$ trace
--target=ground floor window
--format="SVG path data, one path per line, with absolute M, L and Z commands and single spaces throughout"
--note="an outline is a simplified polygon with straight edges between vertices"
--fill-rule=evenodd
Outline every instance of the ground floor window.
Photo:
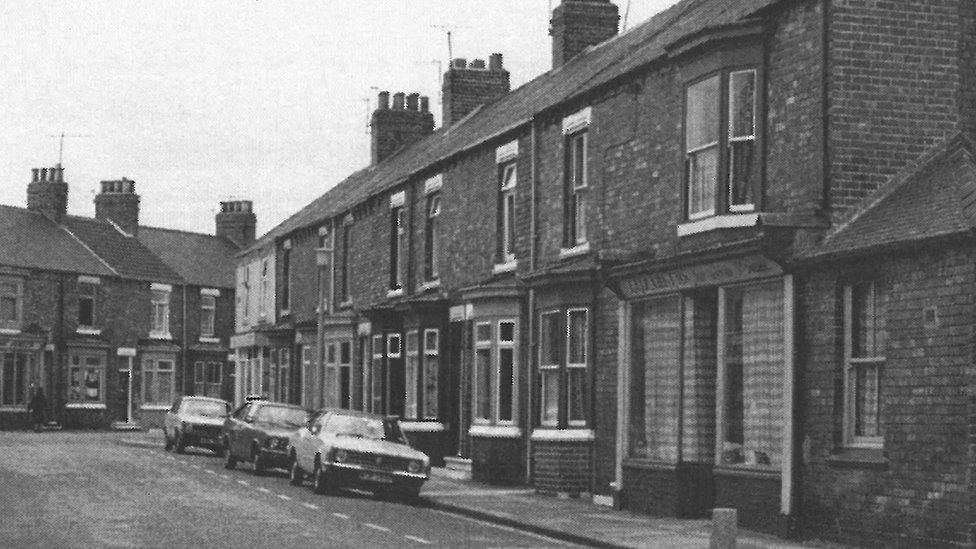
M 440 332 L 436 329 L 409 330 L 406 335 L 404 371 L 405 381 L 405 418 L 410 419 L 422 420 L 427 419 L 438 420 L 438 389 Z
M 476 423 L 511 423 L 516 414 L 515 388 L 517 367 L 516 358 L 516 323 L 514 319 L 492 319 L 475 323 L 474 406 Z
M 34 369 L 34 354 L 26 352 L 2 352 L 0 356 L 0 406 L 25 406 L 30 396 L 28 392 L 29 384 L 28 379 Z
M 71 353 L 69 360 L 68 403 L 74 403 L 105 404 L 105 388 L 106 360 L 104 355 L 98 354 Z
M 353 392 L 352 383 L 352 341 L 348 340 L 340 342 L 339 347 L 339 407 L 348 409 L 352 408 L 352 396 Z
M 220 398 L 222 394 L 222 375 L 223 367 L 222 363 L 213 361 L 208 362 L 198 361 L 194 365 L 194 394 L 200 396 L 206 396 Z
M 540 376 L 540 423 L 545 426 L 584 426 L 588 424 L 589 408 L 589 310 L 584 307 L 543 312 L 540 316 L 539 366 Z
M 323 393 L 326 405 L 332 407 L 351 408 L 352 385 L 351 372 L 352 367 L 351 340 L 343 341 L 325 341 L 324 360 Z
M 174 359 L 168 358 L 151 357 L 143 357 L 142 386 L 143 405 L 169 405 L 173 403 L 175 392 L 175 378 Z
M 845 445 L 857 447 L 882 447 L 884 440 L 881 418 L 881 398 L 887 339 L 886 320 L 887 314 L 885 285 L 879 279 L 850 285 L 844 287 L 844 338 L 845 344 L 844 419 Z

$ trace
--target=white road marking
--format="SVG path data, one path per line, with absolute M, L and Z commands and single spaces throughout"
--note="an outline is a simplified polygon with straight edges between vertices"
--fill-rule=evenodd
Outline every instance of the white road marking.
M 415 542 L 421 544 L 427 545 L 431 543 L 431 542 L 425 539 L 409 535 L 405 535 L 404 538 Z
M 319 507 L 313 504 L 309 503 L 302 503 L 303 506 L 310 509 L 314 510 L 318 510 L 320 508 Z
M 271 491 L 272 490 L 262 487 L 257 487 L 256 490 L 259 491 L 263 493 L 270 493 Z
M 214 470 L 206 469 L 205 468 L 205 473 L 215 475 L 217 474 Z
M 249 483 L 243 480 L 237 480 L 237 484 L 238 483 L 243 486 L 249 486 Z
M 390 532 L 391 530 L 390 529 L 383 526 L 374 524 L 372 523 L 365 522 L 364 521 L 363 526 L 379 531 L 386 532 Z
M 345 520 L 349 520 L 351 516 L 340 513 L 334 512 L 333 511 L 332 516 Z
M 277 495 L 278 498 L 286 501 L 290 501 L 292 498 L 288 496 L 279 494 L 280 495 Z

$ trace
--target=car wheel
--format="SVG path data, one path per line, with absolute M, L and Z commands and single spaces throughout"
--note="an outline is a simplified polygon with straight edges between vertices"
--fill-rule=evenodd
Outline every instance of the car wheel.
M 289 473 L 289 481 L 291 485 L 299 486 L 303 483 L 304 477 L 304 473 L 299 466 L 297 461 L 297 457 L 293 456 L 291 465 Z
M 316 494 L 330 494 L 335 493 L 336 489 L 335 483 L 321 467 L 317 462 L 313 474 L 313 489 Z
M 229 447 L 229 444 L 225 440 L 224 449 L 224 465 L 225 469 L 234 469 L 236 465 L 237 461 L 233 455 Z
M 164 442 L 164 450 L 167 451 L 171 451 L 173 447 L 173 443 L 172 442 L 166 433 L 165 429 L 163 430 Z
M 175 440 L 175 449 L 176 453 L 181 454 L 185 453 L 186 446 L 183 437 L 182 433 L 177 433 Z
M 406 504 L 416 504 L 420 498 L 420 486 L 416 487 L 402 487 L 397 492 L 397 499 Z
M 252 453 L 252 467 L 254 475 L 262 475 L 265 470 L 265 465 L 263 460 L 262 455 L 259 449 L 255 448 Z

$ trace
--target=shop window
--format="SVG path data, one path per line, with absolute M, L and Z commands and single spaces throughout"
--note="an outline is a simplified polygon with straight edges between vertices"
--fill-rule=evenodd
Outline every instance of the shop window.
M 439 192 L 431 193 L 427 198 L 425 233 L 425 281 L 433 281 L 439 279 L 438 263 L 439 247 L 440 247 L 438 234 L 439 228 L 438 220 L 441 210 L 441 197 Z
M 629 454 L 631 458 L 667 463 L 676 463 L 678 455 L 678 425 L 681 384 L 680 376 L 681 330 L 680 297 L 671 297 L 635 303 L 631 310 L 629 431 L 628 429 Z
M 29 385 L 28 378 L 32 373 L 34 368 L 33 364 L 34 358 L 32 354 L 24 352 L 3 352 L 0 356 L 0 400 L 0 406 L 25 406 L 31 396 L 27 394 Z
M 588 188 L 588 167 L 587 150 L 588 133 L 584 130 L 566 137 L 565 216 L 565 248 L 571 248 L 585 244 L 587 240 L 586 197 Z
M 150 337 L 170 339 L 169 317 L 170 303 L 170 288 L 160 285 L 151 289 L 151 302 L 152 312 Z
M 201 295 L 200 337 L 213 337 L 215 332 L 216 297 L 212 295 Z
M 79 282 L 78 287 L 78 323 L 79 327 L 90 328 L 95 325 L 95 315 L 96 285 L 88 282 Z
M 436 329 L 425 329 L 423 335 L 422 389 L 421 398 L 423 419 L 432 420 L 438 419 L 439 411 L 438 401 L 439 395 L 438 385 L 440 366 L 439 354 L 440 342 L 439 338 L 440 332 Z
M 405 253 L 406 231 L 406 223 L 404 206 L 391 207 L 391 217 L 389 277 L 389 289 L 396 290 L 402 289 L 404 280 L 404 269 L 406 261 Z
M 688 220 L 695 220 L 721 213 L 751 211 L 755 209 L 758 185 L 758 172 L 756 136 L 757 124 L 757 72 L 753 70 L 738 70 L 712 76 L 692 84 L 686 89 L 685 148 L 686 172 L 685 200 L 687 205 L 685 215 Z M 727 113 L 722 112 L 723 96 L 727 104 Z
M 486 422 L 491 420 L 492 382 L 492 325 L 489 321 L 475 324 L 475 419 Z
M 783 392 L 785 358 L 784 334 L 783 287 L 781 281 L 720 289 L 720 349 L 724 349 L 719 368 L 720 391 L 717 414 L 722 418 L 720 438 L 721 444 L 720 463 L 760 468 L 779 467 L 781 460 L 782 437 L 784 428 Z
M 498 263 L 505 264 L 515 260 L 515 192 L 517 181 L 517 163 L 513 161 L 500 166 L 499 214 L 498 233 Z
M 882 284 L 876 281 L 870 281 L 844 287 L 845 333 L 845 361 L 846 365 L 845 386 L 845 437 L 847 445 L 858 447 L 881 447 L 884 441 L 881 418 L 881 392 L 886 350 L 886 298 Z
M 174 401 L 175 391 L 175 380 L 174 361 L 170 359 L 161 359 L 149 357 L 143 359 L 142 385 L 143 405 L 169 405 Z
M 352 341 L 344 341 L 339 344 L 339 407 L 350 409 L 352 406 L 352 357 L 351 353 Z
M 20 278 L 0 277 L 0 328 L 13 329 L 19 329 L 21 324 L 23 300 L 23 282 Z

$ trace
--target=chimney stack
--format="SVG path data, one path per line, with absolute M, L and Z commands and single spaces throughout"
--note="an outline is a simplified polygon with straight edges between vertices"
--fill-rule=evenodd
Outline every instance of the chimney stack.
M 413 92 L 408 96 L 401 92 L 395 93 L 393 97 L 392 108 L 389 108 L 389 92 L 384 91 L 378 94 L 377 109 L 373 112 L 370 123 L 371 131 L 371 163 L 376 165 L 403 147 L 419 141 L 432 133 L 434 124 L 433 116 L 429 111 L 429 99 Z
M 224 201 L 220 203 L 220 212 L 215 215 L 216 230 L 215 235 L 226 238 L 237 244 L 240 248 L 245 248 L 255 242 L 256 230 L 256 216 L 253 212 L 253 202 L 248 200 Z
M 51 168 L 32 169 L 32 179 L 27 188 L 28 197 L 28 210 L 40 212 L 59 224 L 66 214 L 68 193 L 68 185 L 64 182 L 63 169 L 59 163 Z
M 617 35 L 619 20 L 619 7 L 609 0 L 563 0 L 561 4 L 554 9 L 550 23 L 550 32 L 553 50 L 552 63 L 553 69 L 558 68 L 591 46 L 599 44 Z
M 443 81 L 443 112 L 442 127 L 448 127 L 456 123 L 480 106 L 490 102 L 510 92 L 510 73 L 504 69 L 502 54 L 495 53 L 490 56 L 487 68 L 484 59 L 475 59 L 469 65 L 465 58 L 457 58 L 452 60 Z
M 101 191 L 95 198 L 96 218 L 101 220 L 110 221 L 116 224 L 120 229 L 133 236 L 137 236 L 138 232 L 140 196 L 135 193 L 135 182 L 124 177 L 120 180 L 106 181 L 101 181 Z

